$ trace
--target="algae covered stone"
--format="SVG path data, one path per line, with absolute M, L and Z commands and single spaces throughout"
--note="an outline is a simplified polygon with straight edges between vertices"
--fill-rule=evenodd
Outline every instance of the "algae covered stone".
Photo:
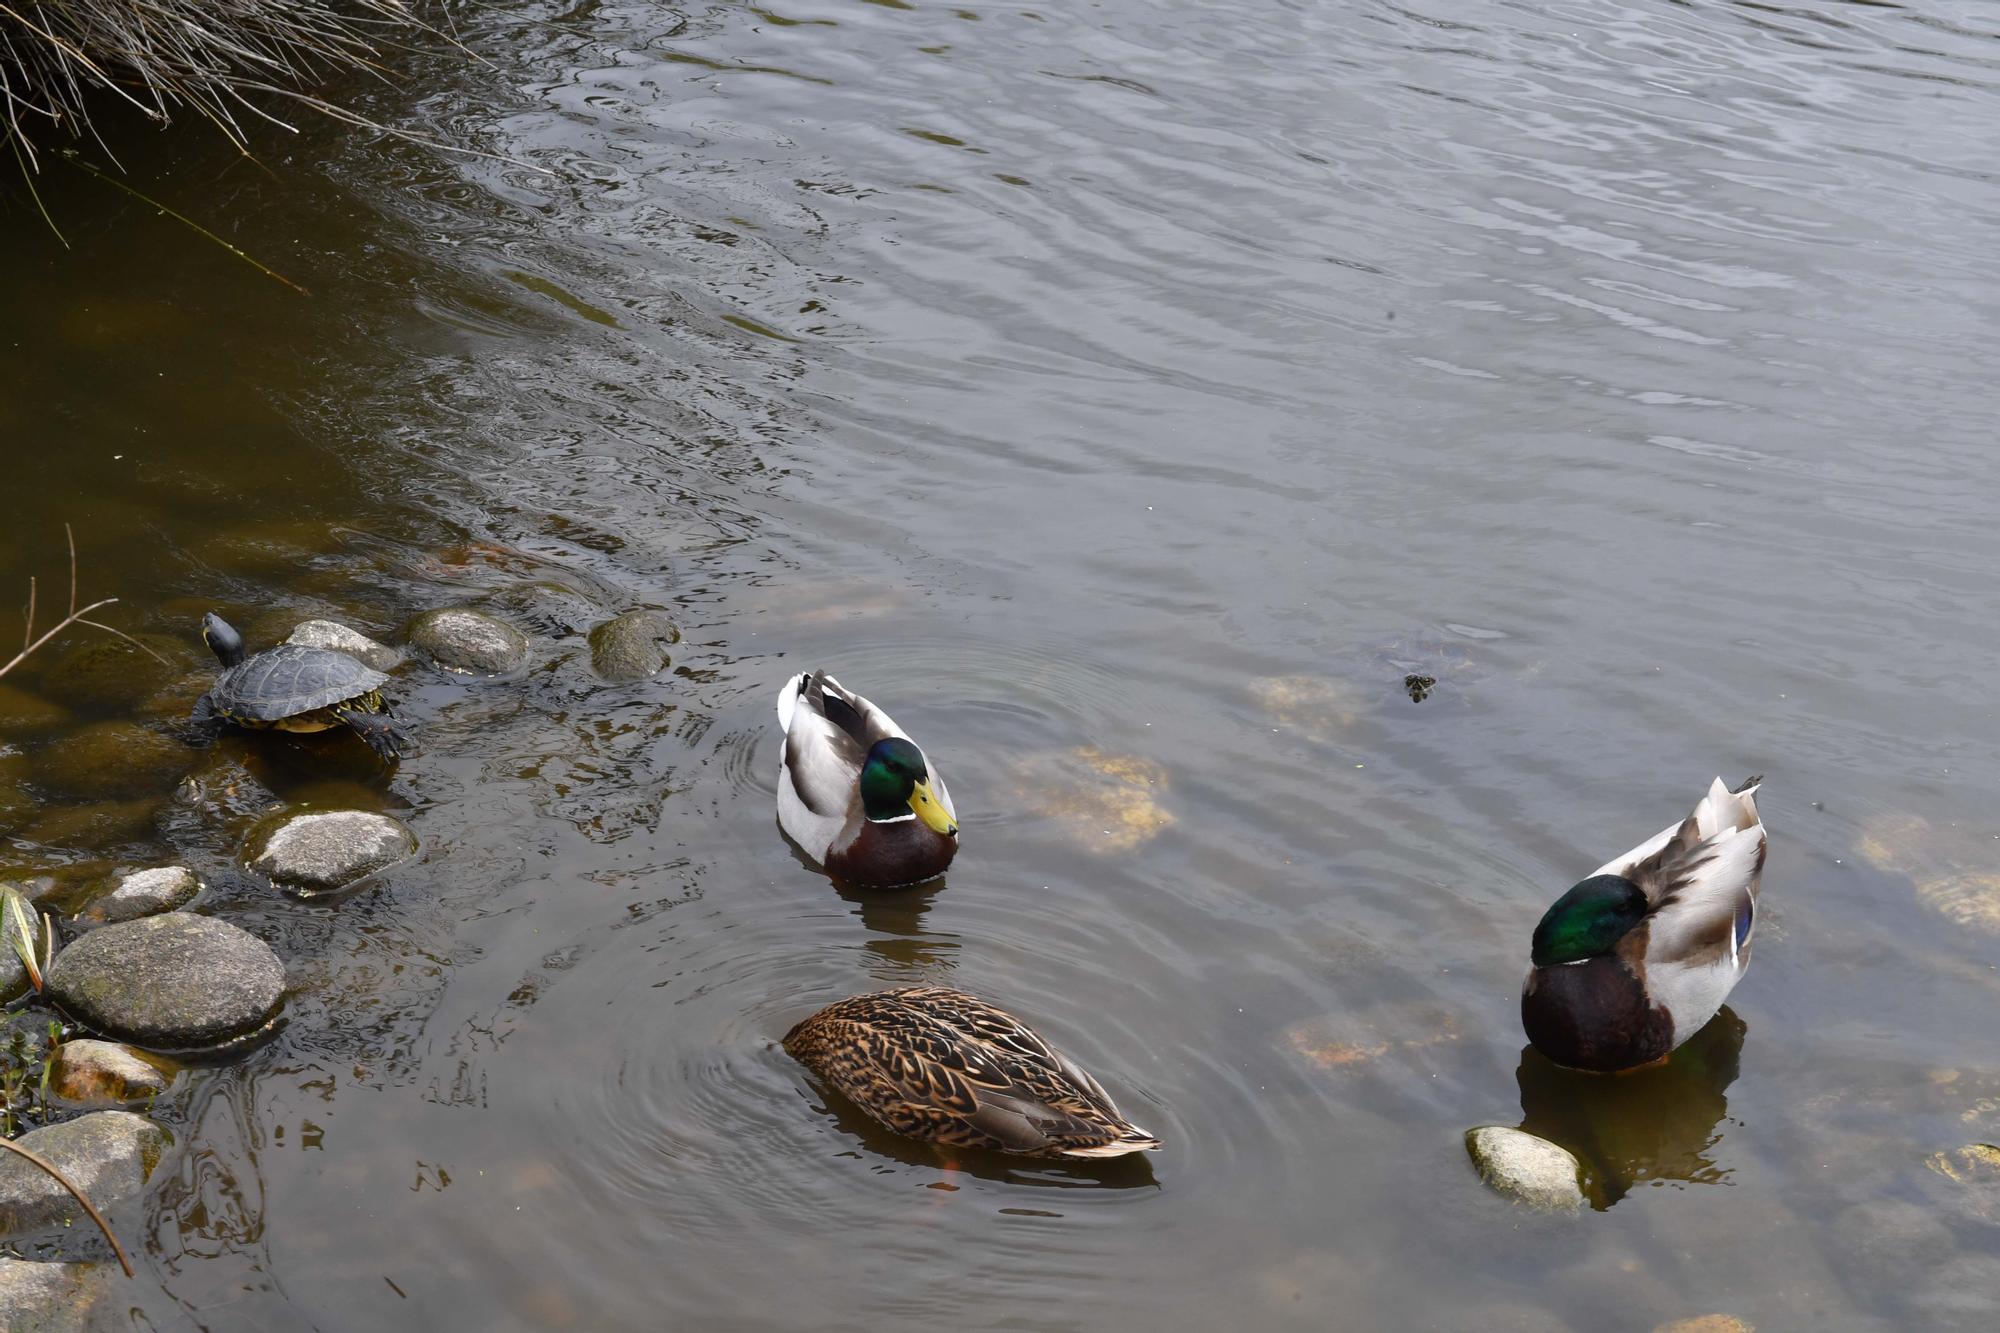
M 1564 1148 L 1517 1129 L 1491 1125 L 1473 1128 L 1465 1134 L 1465 1146 L 1483 1181 L 1499 1194 L 1536 1209 L 1573 1211 L 1585 1202 L 1579 1182 L 1579 1162 Z
M 418 842 L 409 828 L 390 816 L 358 810 L 291 813 L 265 822 L 253 830 L 246 846 L 246 861 L 250 869 L 303 896 L 330 892 L 349 886 L 413 855 Z
M 447 608 L 424 613 L 410 622 L 405 635 L 412 646 L 441 668 L 470 674 L 499 675 L 513 672 L 526 663 L 530 643 L 522 633 L 503 620 L 471 608 Z
M 145 1118 L 125 1111 L 105 1110 L 29 1132 L 18 1139 L 21 1146 L 49 1160 L 101 1210 L 138 1195 L 170 1140 L 164 1129 Z M 70 1192 L 40 1168 L 15 1155 L 0 1158 L 0 1234 L 35 1232 L 59 1226 L 93 1226 Z
M 134 1049 L 123 1044 L 79 1037 L 63 1043 L 57 1048 L 51 1067 L 50 1090 L 59 1099 L 75 1106 L 115 1107 L 145 1101 L 167 1090 L 171 1078 Z
M 267 943 L 226 922 L 182 912 L 172 912 L 99 928 L 62 950 L 48 976 L 48 994 L 64 1011 L 90 1029 L 153 1050 L 186 1050 L 220 1045 L 260 1030 L 276 1015 L 283 997 L 284 967 Z
M 601 678 L 614 682 L 628 682 L 646 679 L 670 665 L 669 648 L 680 641 L 680 631 L 664 612 L 643 610 L 626 613 L 595 627 L 589 634 L 593 668 Z
M 183 742 L 135 723 L 114 720 L 98 723 L 72 731 L 44 749 L 36 761 L 35 778 L 44 785 L 93 798 L 122 798 L 169 792 L 193 764 L 194 755 Z

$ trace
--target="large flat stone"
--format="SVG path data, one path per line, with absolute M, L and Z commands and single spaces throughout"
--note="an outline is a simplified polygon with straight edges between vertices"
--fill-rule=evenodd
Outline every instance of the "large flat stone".
M 181 912 L 172 912 L 93 930 L 60 952 L 48 977 L 48 994 L 66 1012 L 92 1030 L 151 1049 L 172 1051 L 212 1047 L 255 1032 L 274 1018 L 282 999 L 285 968 L 267 944 L 227 922 Z

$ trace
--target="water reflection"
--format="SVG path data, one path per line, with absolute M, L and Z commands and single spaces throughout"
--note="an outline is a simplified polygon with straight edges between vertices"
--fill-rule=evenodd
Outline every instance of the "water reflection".
M 1569 1149 L 1584 1165 L 1586 1190 L 1595 1208 L 1608 1209 L 1642 1182 L 1723 1183 L 1731 1173 L 1712 1159 L 1727 1109 L 1726 1090 L 1737 1076 L 1747 1024 L 1726 1006 L 1703 1030 L 1672 1054 L 1664 1065 L 1620 1075 L 1593 1074 L 1563 1068 L 1526 1046 L 1517 1073 L 1523 1116 L 1520 1128 Z

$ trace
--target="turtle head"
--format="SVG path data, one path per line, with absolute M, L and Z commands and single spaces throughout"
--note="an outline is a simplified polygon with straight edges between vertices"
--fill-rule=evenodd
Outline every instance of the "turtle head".
M 927 763 L 921 750 L 908 739 L 893 737 L 878 741 L 868 752 L 859 781 L 867 818 L 880 823 L 914 816 L 936 833 L 946 836 L 956 835 L 957 827 L 954 814 L 931 786 Z
M 1643 891 L 1629 879 L 1616 875 L 1597 875 L 1578 883 L 1549 908 L 1533 933 L 1532 963 L 1536 968 L 1583 961 L 1613 953 L 1620 940 L 1647 918 L 1649 905 Z
M 225 668 L 232 667 L 241 663 L 245 655 L 243 639 L 236 629 L 214 612 L 209 612 L 202 620 L 202 637 Z

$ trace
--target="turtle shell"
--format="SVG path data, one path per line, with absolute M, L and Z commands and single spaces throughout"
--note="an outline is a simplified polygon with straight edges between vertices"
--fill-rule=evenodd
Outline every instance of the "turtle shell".
M 269 722 L 308 713 L 369 693 L 388 681 L 388 677 L 344 653 L 305 645 L 285 644 L 258 653 L 220 675 L 210 694 L 215 707 L 225 716 L 254 721 Z

